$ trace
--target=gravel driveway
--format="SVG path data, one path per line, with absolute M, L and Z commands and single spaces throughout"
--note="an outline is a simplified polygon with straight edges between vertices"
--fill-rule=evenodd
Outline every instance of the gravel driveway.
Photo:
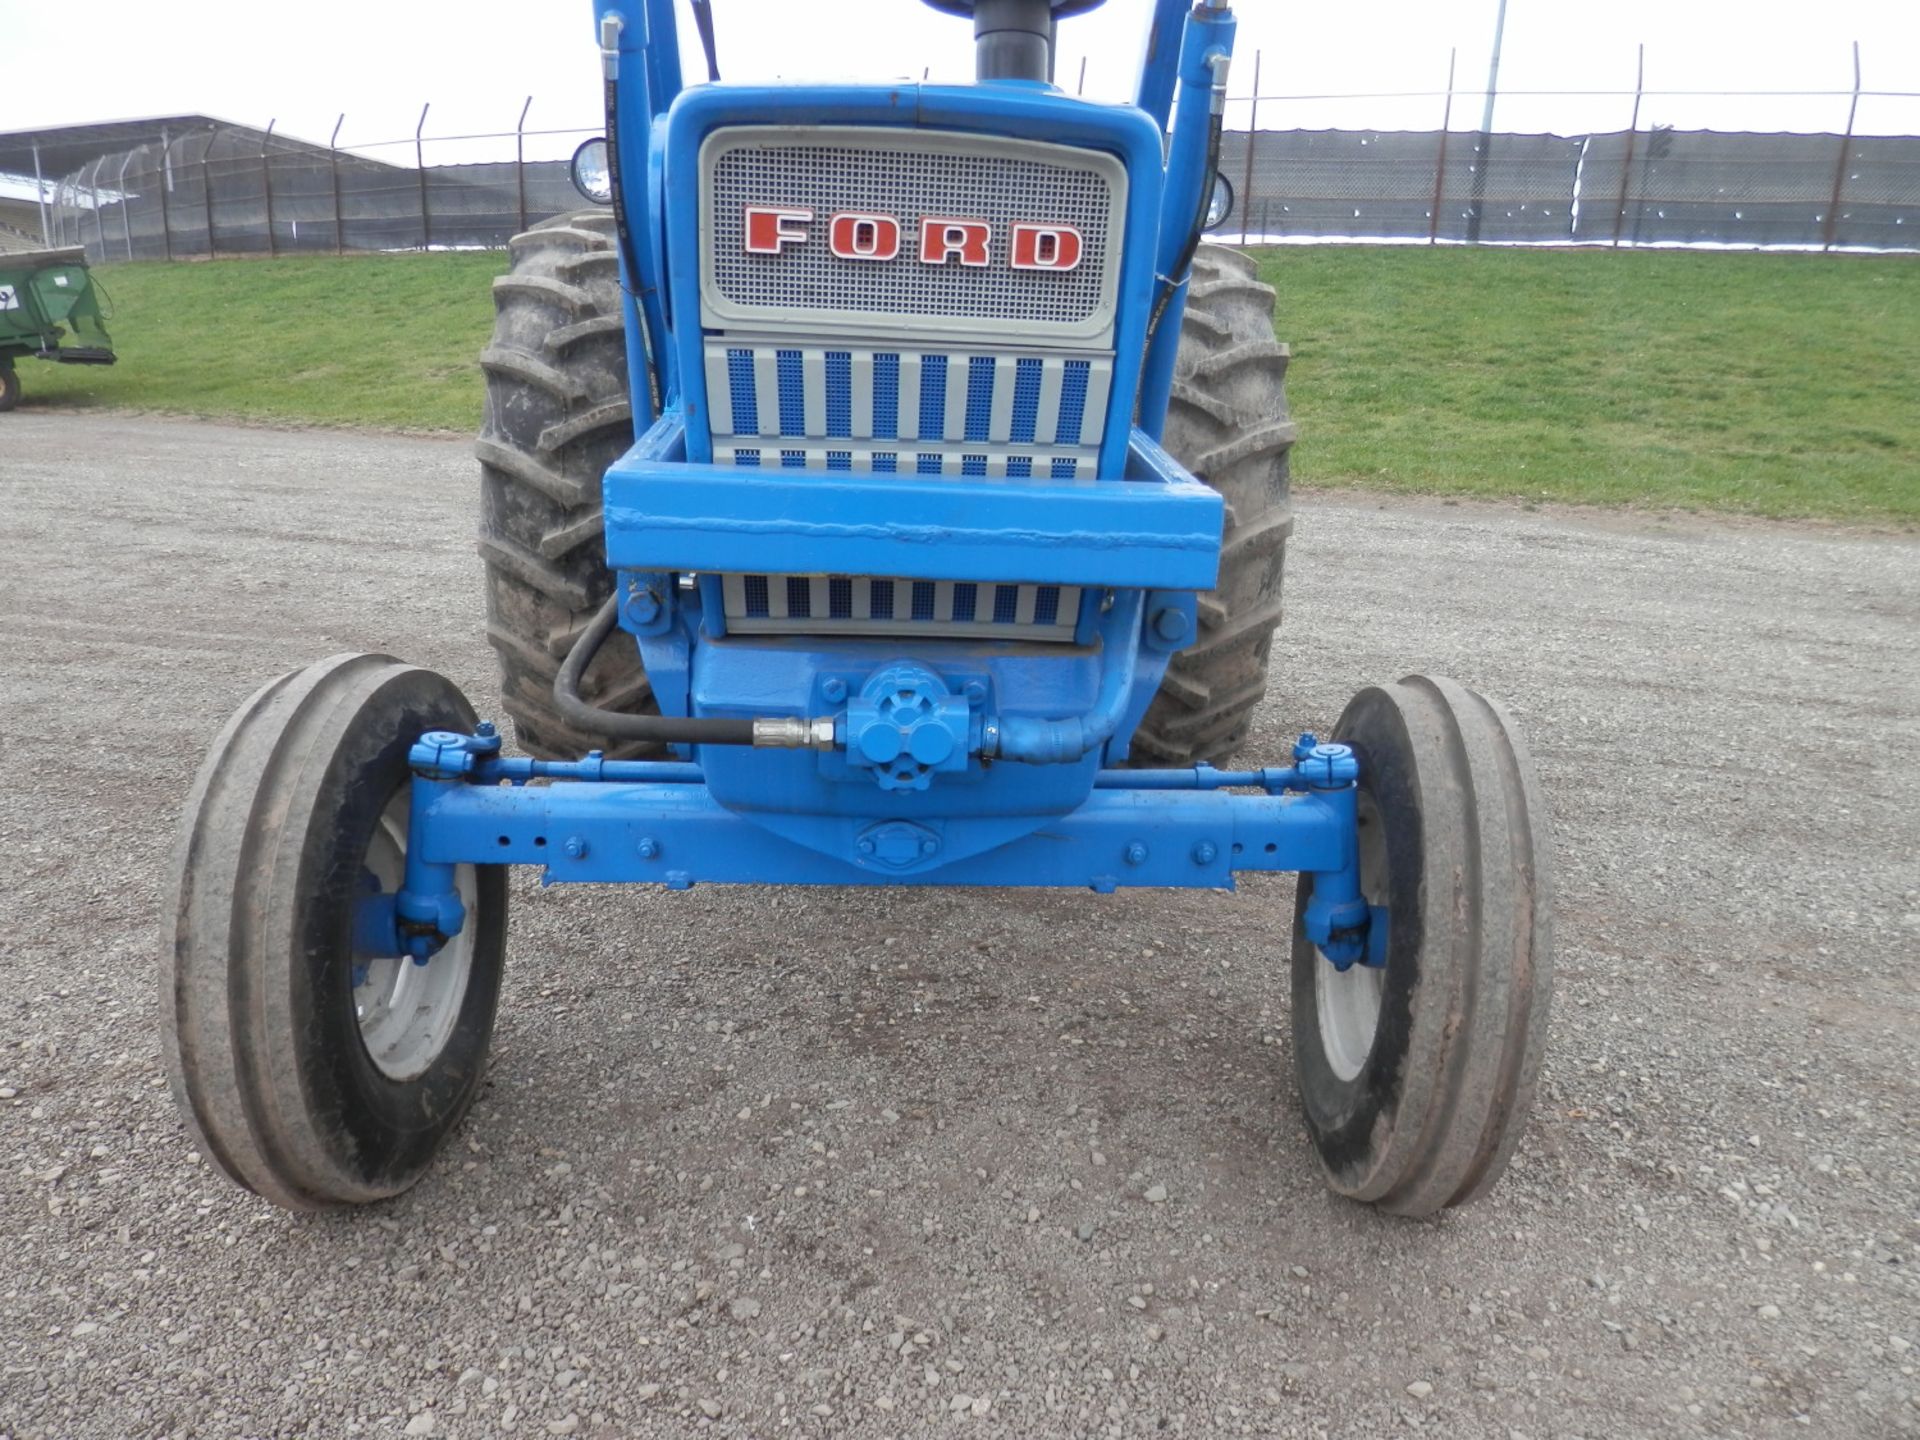
M 494 668 L 480 635 L 474 474 L 465 444 L 26 413 L 0 420 L 0 784 L 0 1437 L 555 1435 L 1001 1435 L 1898 1436 L 1920 1429 L 1920 543 L 1802 528 L 1309 496 L 1302 508 L 1276 687 L 1249 753 L 1279 758 L 1295 728 L 1328 725 L 1358 683 L 1431 668 L 1507 699 L 1528 731 L 1558 828 L 1560 987 L 1539 1113 L 1509 1175 L 1488 1201 L 1430 1224 L 1391 1220 L 1326 1195 L 1293 1110 L 1283 968 L 1291 882 L 1256 879 L 1237 895 L 540 889 L 520 876 L 492 1080 L 444 1161 L 413 1194 L 359 1214 L 296 1218 L 234 1191 L 192 1153 L 159 1071 L 154 992 L 159 910 L 178 803 L 216 727 L 268 675 L 339 650 L 385 650 L 446 671 L 487 708 Z

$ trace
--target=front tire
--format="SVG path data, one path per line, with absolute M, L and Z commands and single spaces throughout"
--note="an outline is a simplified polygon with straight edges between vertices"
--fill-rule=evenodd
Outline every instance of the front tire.
M 1370 906 L 1387 909 L 1387 963 L 1338 972 L 1305 937 L 1303 918 L 1312 878 L 1299 882 L 1292 957 L 1292 1021 L 1297 1083 L 1309 1133 L 1332 1189 L 1396 1213 L 1423 1217 L 1479 1197 L 1504 1170 L 1525 1125 L 1544 1049 L 1552 974 L 1550 900 L 1543 813 L 1527 752 L 1505 711 L 1450 680 L 1411 676 L 1355 695 L 1335 727 L 1334 738 L 1353 747 L 1359 762 L 1361 888 Z
M 422 967 L 356 955 L 352 941 L 354 902 L 372 889 L 397 890 L 404 861 L 410 746 L 426 730 L 472 731 L 475 712 L 450 680 L 381 655 L 345 655 L 283 675 L 250 698 L 223 730 L 194 783 L 176 850 L 173 919 L 161 985 L 165 1058 L 177 1104 L 204 1156 L 236 1183 L 285 1208 L 304 1210 L 378 1200 L 413 1186 L 471 1103 L 482 1077 L 501 981 L 507 901 L 502 866 L 460 866 L 455 877 L 469 911 L 462 932 Z

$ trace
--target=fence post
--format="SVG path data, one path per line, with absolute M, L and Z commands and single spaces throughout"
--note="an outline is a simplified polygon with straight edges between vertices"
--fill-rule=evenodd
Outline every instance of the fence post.
M 202 157 L 203 203 L 207 242 L 207 259 L 217 258 L 217 249 L 213 200 L 213 181 L 211 149 L 220 129 L 217 124 L 209 129 Z
M 1244 172 L 1243 196 L 1240 201 L 1243 224 L 1241 240 L 1243 246 L 1248 242 L 1254 193 L 1253 189 L 1255 169 L 1255 148 L 1258 131 L 1257 121 L 1261 82 L 1262 52 L 1256 48 L 1254 60 L 1253 91 L 1251 98 Z
M 517 217 L 516 234 L 527 230 L 527 211 L 524 160 L 524 123 L 534 97 L 529 95 L 523 105 L 516 127 L 516 169 Z
M 1845 134 L 1837 161 L 1829 205 L 1824 226 L 1823 251 L 1830 251 L 1836 241 L 1841 197 L 1849 160 L 1861 86 L 1861 74 L 1859 44 L 1857 40 L 1852 43 L 1853 77 L 1852 93 Z
M 1479 138 L 1479 157 L 1476 165 L 1466 240 L 1471 244 L 1479 241 L 1485 196 L 1486 178 L 1490 160 L 1492 126 L 1497 95 L 1497 79 L 1502 50 L 1507 0 L 1499 0 L 1493 44 Z
M 162 133 L 163 147 L 161 161 L 159 191 L 160 195 L 164 258 L 170 262 L 174 257 L 172 240 L 169 195 L 172 185 L 171 140 L 164 126 Z
M 101 211 L 97 180 L 99 167 L 104 162 L 105 156 L 99 156 L 95 161 L 89 172 L 87 187 L 96 227 L 96 239 L 101 263 L 105 261 L 104 236 L 104 223 Z M 80 242 L 85 248 L 84 222 L 80 231 Z
M 422 232 L 421 249 L 430 249 L 430 220 L 426 171 L 424 166 L 422 134 L 430 103 L 424 104 L 416 128 L 416 164 L 418 177 Z
M 339 177 L 337 136 L 344 122 L 344 112 L 340 112 L 329 141 L 331 183 L 336 256 L 344 255 L 344 223 L 341 211 L 341 197 Z
M 271 119 L 264 133 L 259 156 L 261 162 L 266 228 L 270 257 L 277 258 L 277 242 L 274 231 L 274 218 L 271 167 L 268 155 L 272 134 L 277 121 L 277 117 Z
M 1446 154 L 1450 128 L 1451 107 L 1454 91 L 1457 56 L 1457 46 L 1450 49 L 1449 71 L 1436 160 L 1435 182 L 1430 217 L 1429 245 L 1436 245 L 1442 203 L 1446 164 Z
M 1638 121 L 1644 88 L 1644 43 L 1638 46 L 1635 96 L 1624 156 L 1611 246 L 1616 248 L 1620 245 L 1630 180 L 1631 167 L 1635 156 Z
M 130 149 L 124 153 L 116 182 L 116 187 L 123 219 L 123 236 L 126 259 L 131 262 L 134 258 L 130 224 L 131 203 L 125 184 L 126 171 L 135 151 Z
M 36 196 L 41 224 L 42 244 L 51 247 L 52 241 L 44 177 L 42 171 L 39 143 L 35 142 L 32 146 L 36 187 Z

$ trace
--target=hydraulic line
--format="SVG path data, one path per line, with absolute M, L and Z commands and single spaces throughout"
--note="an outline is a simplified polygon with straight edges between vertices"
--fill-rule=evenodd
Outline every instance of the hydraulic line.
M 1166 311 L 1179 287 L 1187 281 L 1193 259 L 1202 241 L 1213 194 L 1212 177 L 1216 174 L 1222 143 L 1224 115 L 1217 109 L 1209 118 L 1207 161 L 1204 172 L 1208 180 L 1203 184 L 1199 204 L 1191 229 L 1177 262 L 1163 279 L 1147 329 L 1147 349 L 1151 346 Z
M 605 141 L 617 246 L 621 260 L 623 290 L 642 283 L 637 254 L 628 223 L 620 143 L 619 114 L 619 61 L 618 40 L 621 24 L 619 17 L 610 15 L 602 20 L 601 41 L 604 87 Z M 653 406 L 656 413 L 664 406 L 662 371 L 652 335 L 641 307 L 634 307 L 640 328 L 641 348 L 647 359 L 647 383 L 653 394 Z M 638 299 L 638 293 L 629 289 L 628 293 Z
M 627 714 L 592 705 L 581 698 L 580 687 L 585 670 L 616 627 L 619 613 L 619 594 L 610 597 L 575 644 L 555 678 L 553 691 L 557 709 L 568 722 L 587 732 L 612 738 L 662 744 L 697 744 L 826 749 L 833 748 L 833 721 L 828 718 L 771 717 L 748 719 L 701 718 Z
M 718 83 L 721 78 L 717 60 L 717 49 L 711 0 L 692 0 L 692 10 L 696 28 L 702 46 L 710 82 Z

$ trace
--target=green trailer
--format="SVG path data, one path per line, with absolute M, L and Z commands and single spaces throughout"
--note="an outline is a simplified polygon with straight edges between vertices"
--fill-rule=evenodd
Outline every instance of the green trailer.
M 20 356 L 78 364 L 111 364 L 116 359 L 105 327 L 100 292 L 88 270 L 83 249 L 71 248 L 0 255 L 0 413 L 17 406 L 22 386 L 14 364 Z

